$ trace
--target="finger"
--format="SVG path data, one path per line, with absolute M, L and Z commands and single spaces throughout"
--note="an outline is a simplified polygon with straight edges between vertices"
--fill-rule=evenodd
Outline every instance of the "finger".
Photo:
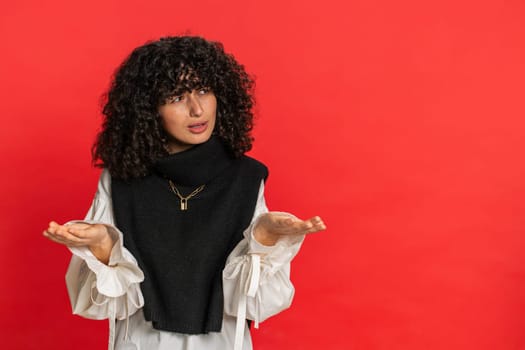
M 275 229 L 283 230 L 284 229 L 288 229 L 292 228 L 295 223 L 296 222 L 289 217 L 275 216 L 271 216 L 270 219 L 270 225 Z
M 318 216 L 315 216 L 311 218 L 310 217 L 309 221 L 315 224 L 317 224 L 322 223 L 322 219 Z
M 308 231 L 314 228 L 315 226 L 314 222 L 310 219 L 307 220 L 294 222 L 294 228 L 299 231 Z
M 312 222 L 315 228 L 322 229 L 322 230 L 326 229 L 326 226 L 323 221 L 319 216 L 316 216 L 312 218 L 311 217 L 310 222 Z
M 316 216 L 301 222 L 296 223 L 296 228 L 295 226 L 296 231 L 295 234 L 306 234 L 318 232 L 326 229 L 326 227 L 323 222 L 321 218 L 317 216 Z
M 327 229 L 322 220 L 319 216 L 315 216 L 307 220 L 302 220 L 285 215 L 269 213 L 266 218 L 267 229 L 275 234 L 284 235 L 302 235 L 317 232 Z
M 45 235 L 46 237 L 47 238 L 52 241 L 59 244 L 70 247 L 75 247 L 84 246 L 86 245 L 81 243 L 75 242 L 73 242 L 62 239 L 62 238 L 51 235 Z
M 58 229 L 60 226 L 57 222 L 53 221 L 50 221 L 48 226 L 49 228 L 49 229 L 53 230 L 53 231 Z
M 54 221 L 51 221 L 47 230 L 42 233 L 47 238 L 57 243 L 70 246 L 71 245 L 75 245 L 79 244 L 81 245 L 85 245 L 85 242 L 80 240 L 75 239 L 68 233 L 67 226 L 61 225 Z
M 55 235 L 57 235 L 63 237 L 68 237 L 70 234 L 67 227 L 65 226 L 61 226 L 56 230 Z
M 54 233 L 67 232 L 67 226 L 65 225 L 60 225 L 53 221 L 50 223 L 48 231 Z
M 56 241 L 54 242 L 60 241 L 60 243 L 62 243 L 64 242 L 64 238 L 59 234 L 58 234 L 55 232 L 51 232 L 48 230 L 49 231 L 44 231 L 43 234 L 45 237 L 50 239 L 51 240 Z
M 67 242 L 63 240 L 63 239 L 52 234 L 51 234 L 44 232 L 44 236 L 48 239 L 56 243 L 58 243 L 63 245 L 67 245 Z
M 48 234 L 50 233 L 44 231 L 44 236 L 52 241 L 53 241 L 60 244 L 68 246 L 85 246 L 88 244 L 87 243 L 81 240 L 72 240 L 61 235 L 52 234 Z
M 68 229 L 72 229 L 71 228 L 78 230 L 84 230 L 88 229 L 94 225 L 83 223 L 73 223 L 69 225 L 68 224 Z
M 76 237 L 81 239 L 84 238 L 90 238 L 92 235 L 92 231 L 90 230 L 93 226 L 93 225 L 85 223 L 73 223 L 66 226 L 67 232 L 72 235 Z
M 49 230 L 44 230 L 43 233 L 44 236 L 46 237 L 56 234 L 52 232 L 48 229 Z
M 57 227 L 51 222 L 49 225 L 47 230 L 45 231 L 53 233 L 56 232 Z
M 308 230 L 304 233 L 307 234 L 314 233 L 326 230 L 326 226 L 324 225 L 317 225 L 312 228 Z
M 311 229 L 308 230 L 308 233 L 312 233 L 322 231 L 326 229 L 326 226 L 320 217 L 316 216 L 308 220 L 313 224 L 311 225 L 313 225 Z
M 74 228 L 69 228 L 68 231 L 68 233 L 80 239 L 88 239 L 92 237 L 93 233 L 91 229 L 89 228 L 84 229 Z
M 324 225 L 324 223 L 322 219 L 318 216 L 314 216 L 316 217 L 313 217 L 307 220 L 310 222 L 314 225 Z
M 290 218 L 280 219 L 279 224 L 275 229 L 276 233 L 286 235 L 298 235 L 305 234 L 315 226 L 311 222 L 307 221 L 298 220 L 298 219 L 294 220 Z
M 87 242 L 86 238 L 81 238 L 71 234 L 66 228 L 63 228 L 59 230 L 54 234 L 53 235 L 54 237 L 63 241 L 69 244 L 86 244 Z
M 101 232 L 101 228 L 99 227 L 102 225 L 80 224 L 75 224 L 74 226 L 70 227 L 69 226 L 68 232 L 79 238 L 92 239 L 98 236 L 100 236 Z

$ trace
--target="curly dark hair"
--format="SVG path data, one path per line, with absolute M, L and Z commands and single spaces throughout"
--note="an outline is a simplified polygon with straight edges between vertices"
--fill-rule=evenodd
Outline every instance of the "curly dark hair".
M 113 178 L 125 180 L 143 177 L 149 174 L 154 163 L 168 154 L 166 147 L 166 134 L 162 126 L 158 108 L 172 96 L 201 87 L 209 88 L 215 94 L 217 101 L 216 122 L 214 133 L 221 138 L 235 157 L 241 156 L 252 147 L 252 139 L 253 118 L 252 107 L 254 103 L 253 91 L 254 81 L 232 55 L 225 52 L 221 43 L 208 41 L 200 37 L 190 36 L 164 37 L 147 43 L 133 50 L 116 71 L 108 92 L 104 96 L 104 119 L 102 128 L 92 148 L 93 163 L 97 166 L 107 168 Z

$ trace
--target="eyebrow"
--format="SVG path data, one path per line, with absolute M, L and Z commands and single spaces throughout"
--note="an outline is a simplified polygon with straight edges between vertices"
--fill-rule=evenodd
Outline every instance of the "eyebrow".
M 191 86 L 179 86 L 173 90 L 168 94 L 168 97 L 174 96 L 178 96 L 184 94 L 185 92 L 189 92 L 194 90 L 207 89 L 211 89 L 211 87 L 204 84 L 197 84 L 199 85 Z

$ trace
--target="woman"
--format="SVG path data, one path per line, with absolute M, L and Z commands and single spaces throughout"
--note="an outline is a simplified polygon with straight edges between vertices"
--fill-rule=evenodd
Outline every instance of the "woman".
M 66 278 L 74 313 L 93 319 L 110 318 L 110 349 L 252 349 L 246 319 L 260 322 L 290 306 L 294 290 L 289 280 L 289 263 L 298 251 L 305 234 L 324 230 L 325 226 L 319 216 L 303 221 L 287 213 L 267 212 L 263 194 L 268 169 L 261 163 L 243 154 L 251 148 L 253 82 L 233 56 L 225 53 L 221 44 L 196 37 L 165 37 L 136 48 L 118 69 L 109 91 L 103 112 L 105 116 L 103 127 L 93 148 L 93 159 L 103 170 L 93 204 L 84 221 L 74 221 L 61 225 L 51 221 L 44 235 L 51 240 L 67 246 L 73 254 Z

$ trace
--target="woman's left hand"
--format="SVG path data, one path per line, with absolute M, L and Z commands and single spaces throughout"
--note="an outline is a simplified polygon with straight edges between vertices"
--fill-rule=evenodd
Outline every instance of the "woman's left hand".
M 254 238 L 260 243 L 267 246 L 272 246 L 283 236 L 291 235 L 298 236 L 321 231 L 327 229 L 321 218 L 318 215 L 307 220 L 302 220 L 291 217 L 285 214 L 270 212 L 262 215 L 259 219 L 254 231 Z

